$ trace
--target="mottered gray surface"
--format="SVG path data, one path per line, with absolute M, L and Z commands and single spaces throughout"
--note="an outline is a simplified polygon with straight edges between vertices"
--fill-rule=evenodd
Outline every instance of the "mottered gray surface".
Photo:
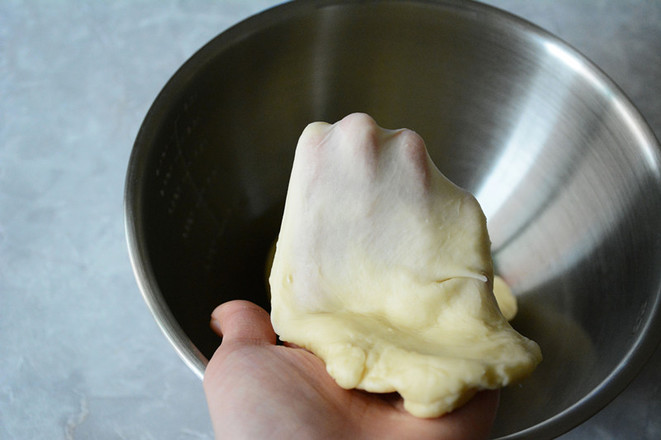
M 180 360 L 158 328 L 143 301 L 130 268 L 124 237 L 122 202 L 125 170 L 136 133 L 153 99 L 176 69 L 203 44 L 236 22 L 279 2 L 268 0 L 97 2 L 9 0 L 0 3 L 0 439 L 212 439 L 212 433 L 200 380 Z M 519 15 L 558 35 L 597 64 L 623 89 L 647 120 L 657 137 L 661 136 L 661 3 L 656 1 L 560 0 L 504 0 L 486 2 Z M 661 438 L 661 350 L 657 350 L 646 367 L 626 391 L 593 418 L 562 437 L 566 439 L 599 439 Z

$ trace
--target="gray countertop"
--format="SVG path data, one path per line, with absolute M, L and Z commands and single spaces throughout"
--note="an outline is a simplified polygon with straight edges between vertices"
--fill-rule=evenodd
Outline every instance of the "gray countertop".
M 129 264 L 124 237 L 122 204 L 124 175 L 135 135 L 153 99 L 174 71 L 198 48 L 232 24 L 279 2 L 265 0 L 97 2 L 11 0 L 0 2 L 0 439 L 212 439 L 201 382 L 180 360 L 158 328 L 142 300 Z M 561 37 L 601 67 L 628 95 L 661 138 L 661 2 L 653 0 L 536 0 L 487 1 L 534 22 Z M 602 439 L 661 438 L 661 350 L 657 350 L 645 369 L 626 391 L 592 419 L 565 435 L 565 439 L 598 438 Z

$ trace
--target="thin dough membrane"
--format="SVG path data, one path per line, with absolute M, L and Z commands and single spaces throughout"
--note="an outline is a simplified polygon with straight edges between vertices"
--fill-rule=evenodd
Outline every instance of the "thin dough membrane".
M 370 116 L 358 113 L 349 115 L 334 125 L 318 122 L 307 125 L 298 142 L 270 279 L 273 327 L 281 339 L 311 350 L 325 362 L 327 370 L 340 386 L 378 393 L 397 392 L 403 397 L 405 409 L 417 417 L 437 417 L 465 403 L 477 390 L 498 388 L 527 376 L 542 359 L 538 345 L 515 331 L 500 312 L 493 294 L 493 272 L 486 220 L 476 199 L 444 177 L 431 161 L 422 138 L 409 129 L 391 130 L 381 129 Z

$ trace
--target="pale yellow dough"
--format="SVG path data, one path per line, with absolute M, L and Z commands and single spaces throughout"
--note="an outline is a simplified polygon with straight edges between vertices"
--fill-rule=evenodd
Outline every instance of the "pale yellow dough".
M 417 417 L 436 417 L 457 408 L 478 390 L 499 388 L 528 375 L 542 359 L 538 345 L 514 331 L 500 312 L 493 294 L 493 270 L 485 218 L 475 198 L 449 181 L 435 168 L 420 137 L 410 130 L 384 130 L 365 114 L 352 114 L 335 124 L 313 123 L 304 129 L 297 146 L 283 218 L 270 278 L 273 326 L 281 339 L 309 349 L 324 361 L 328 372 L 342 388 L 357 388 L 376 393 L 399 392 L 408 411 Z
M 499 309 L 507 321 L 511 321 L 516 315 L 518 311 L 518 304 L 516 298 L 508 285 L 503 278 L 497 275 L 494 275 L 493 284 L 493 292 Z M 270 285 L 268 285 L 268 281 L 271 271 L 276 248 L 276 242 L 274 241 L 268 251 L 265 266 L 265 279 L 267 283 L 267 293 L 270 301 Z
M 510 322 L 516 315 L 518 311 L 518 306 L 516 298 L 513 294 L 509 286 L 504 279 L 495 274 L 493 282 L 493 292 L 499 308 L 504 317 Z

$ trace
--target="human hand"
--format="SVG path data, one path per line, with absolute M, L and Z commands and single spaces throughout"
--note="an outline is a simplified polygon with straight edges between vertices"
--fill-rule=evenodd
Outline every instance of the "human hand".
M 416 418 L 404 410 L 401 398 L 396 394 L 375 394 L 340 388 L 326 371 L 323 362 L 310 352 L 297 347 L 276 345 L 276 338 L 267 311 L 252 303 L 238 300 L 221 304 L 212 314 L 212 328 L 223 337 L 222 343 L 208 364 L 204 378 L 204 388 L 216 439 L 422 439 L 484 439 L 488 437 L 498 405 L 498 391 L 480 391 L 466 404 L 453 412 L 436 419 Z

